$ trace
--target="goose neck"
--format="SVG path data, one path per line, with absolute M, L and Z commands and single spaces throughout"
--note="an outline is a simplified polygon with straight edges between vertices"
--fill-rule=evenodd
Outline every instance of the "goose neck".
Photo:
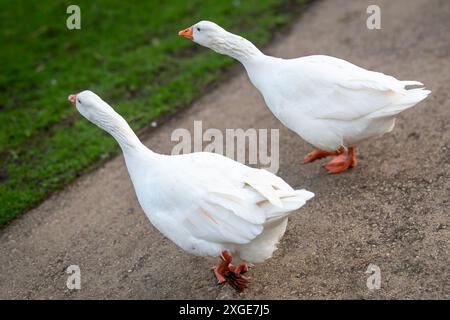
M 98 120 L 97 125 L 103 129 L 111 135 L 117 141 L 124 153 L 127 153 L 141 150 L 144 146 L 137 136 L 126 121 L 119 114 L 112 110 L 112 114 L 107 117 Z
M 252 43 L 246 39 L 240 36 L 227 32 L 222 35 L 214 39 L 210 46 L 215 51 L 219 53 L 227 55 L 239 61 L 244 64 L 249 62 L 258 57 L 263 56 L 263 53 Z

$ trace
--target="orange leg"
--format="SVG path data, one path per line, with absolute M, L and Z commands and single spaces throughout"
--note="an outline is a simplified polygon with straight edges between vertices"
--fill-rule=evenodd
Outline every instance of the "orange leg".
M 347 152 L 342 153 L 342 154 L 337 156 L 332 160 L 325 164 L 324 165 L 325 168 L 331 173 L 340 173 L 345 171 L 357 165 L 356 154 L 354 148 L 355 147 L 350 147 Z
M 329 151 L 319 150 L 315 150 L 307 154 L 304 158 L 302 164 L 306 164 L 314 161 L 320 159 L 331 156 L 337 156 L 343 153 L 346 150 L 342 147 L 341 146 L 338 150 L 330 152 Z
M 231 254 L 226 250 L 221 253 L 221 261 L 213 269 L 215 276 L 218 281 L 218 284 L 222 284 L 228 281 L 237 291 L 241 292 L 248 287 L 249 278 L 241 275 L 249 270 L 248 265 L 246 264 L 235 265 L 231 264 L 232 258 Z

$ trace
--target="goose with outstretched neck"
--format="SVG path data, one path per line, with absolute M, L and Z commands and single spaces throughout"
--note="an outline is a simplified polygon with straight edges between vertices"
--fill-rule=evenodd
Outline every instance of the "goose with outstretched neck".
M 180 31 L 179 35 L 187 38 L 203 46 L 236 59 L 243 64 L 252 83 L 259 90 L 272 113 L 288 128 L 317 148 L 304 157 L 302 163 L 306 164 L 325 157 L 334 158 L 323 166 L 331 173 L 339 173 L 356 166 L 356 157 L 355 146 L 370 138 L 377 137 L 394 129 L 396 115 L 412 107 L 427 97 L 430 91 L 423 88 L 406 89 L 407 86 L 423 86 L 419 81 L 401 81 L 385 74 L 364 69 L 344 60 L 324 55 L 315 55 L 292 59 L 283 59 L 265 55 L 253 44 L 242 37 L 229 32 L 211 21 L 202 21 L 192 26 Z
M 213 270 L 218 282 L 222 284 L 228 281 L 236 290 L 243 291 L 248 285 L 248 277 L 242 275 L 248 271 L 248 263 L 260 263 L 271 257 L 286 229 L 288 217 L 315 195 L 307 190 L 295 190 L 279 177 L 265 170 L 252 168 L 218 154 L 202 152 L 180 155 L 164 155 L 156 153 L 144 146 L 125 120 L 112 107 L 91 91 L 83 91 L 68 98 L 85 118 L 107 132 L 115 138 L 123 151 L 125 162 L 139 202 L 148 219 L 161 233 L 187 252 L 201 256 L 220 257 L 220 261 Z M 233 258 L 241 263 L 236 265 L 231 263 Z

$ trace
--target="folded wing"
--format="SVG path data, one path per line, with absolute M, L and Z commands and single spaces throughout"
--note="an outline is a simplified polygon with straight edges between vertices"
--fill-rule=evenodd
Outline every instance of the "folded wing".
M 304 87 L 298 90 L 304 93 L 306 88 L 309 92 L 308 96 L 315 99 L 298 101 L 304 104 L 303 108 L 313 117 L 321 119 L 331 119 L 349 121 L 365 117 L 374 117 L 391 116 L 413 106 L 425 98 L 431 92 L 422 88 L 408 90 L 404 87 L 411 85 L 423 85 L 416 81 L 400 81 L 391 76 L 376 72 L 366 70 L 341 59 L 325 56 L 311 56 L 298 59 L 297 63 L 299 67 L 296 72 L 302 76 Z
M 236 170 L 226 169 L 226 175 L 220 175 L 220 181 L 212 181 L 205 189 L 202 197 L 192 208 L 183 222 L 188 231 L 197 238 L 218 243 L 226 243 L 243 244 L 248 243 L 263 232 L 265 223 L 272 219 L 284 216 L 304 205 L 306 201 L 315 195 L 305 190 L 294 190 L 280 178 L 265 170 L 248 168 L 243 170 L 241 165 L 236 163 Z

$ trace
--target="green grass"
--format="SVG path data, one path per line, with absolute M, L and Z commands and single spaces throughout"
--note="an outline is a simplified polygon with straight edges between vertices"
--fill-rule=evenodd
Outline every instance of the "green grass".
M 293 8 L 305 1 L 298 0 L 212 1 L 200 0 L 178 1 L 91 1 L 82 0 L 75 2 L 81 7 L 81 30 L 67 30 L 66 25 L 66 8 L 72 1 L 0 1 L 0 59 L 1 63 L 0 78 L 0 224 L 4 224 L 41 201 L 53 191 L 60 189 L 82 172 L 95 166 L 116 154 L 119 149 L 113 139 L 78 115 L 76 111 L 67 101 L 67 95 L 89 88 L 111 103 L 130 123 L 134 130 L 142 129 L 154 118 L 169 114 L 190 103 L 204 91 L 206 86 L 219 77 L 234 62 L 230 58 L 216 54 L 176 35 L 179 30 L 203 19 L 212 20 L 235 32 L 239 32 L 259 45 L 268 43 L 272 30 L 291 21 L 295 14 Z

